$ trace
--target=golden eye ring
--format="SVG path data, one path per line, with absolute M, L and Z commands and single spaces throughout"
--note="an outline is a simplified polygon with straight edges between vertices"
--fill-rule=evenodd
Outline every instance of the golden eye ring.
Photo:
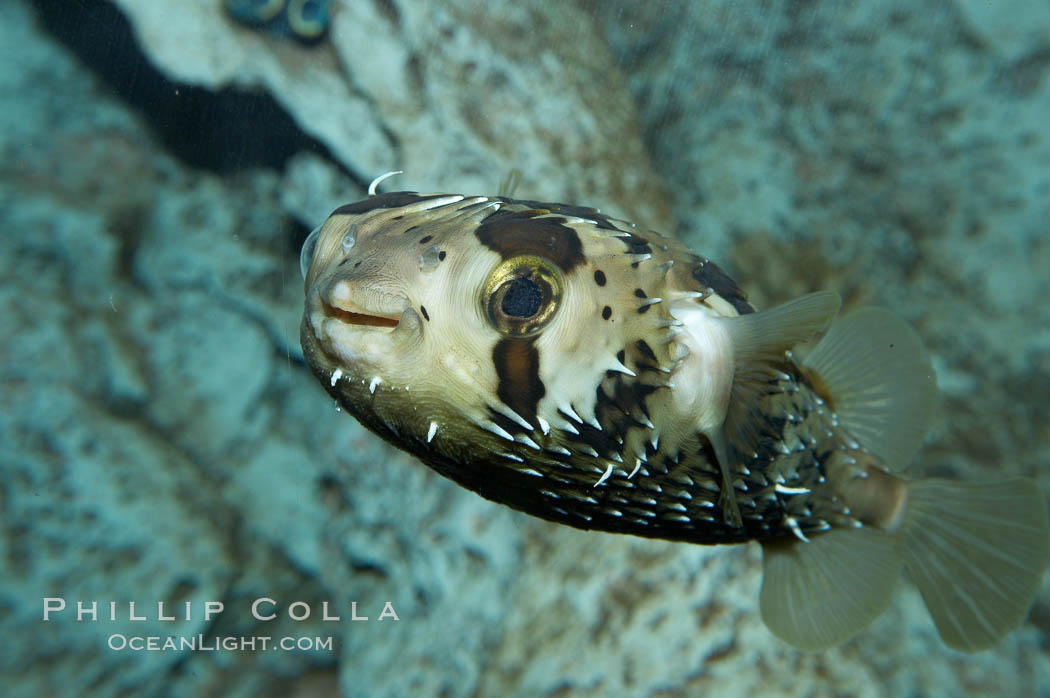
M 505 260 L 490 274 L 485 284 L 482 299 L 485 314 L 491 324 L 502 334 L 515 337 L 525 337 L 537 334 L 552 320 L 560 304 L 563 286 L 560 272 L 552 262 L 541 257 L 529 255 L 522 255 Z

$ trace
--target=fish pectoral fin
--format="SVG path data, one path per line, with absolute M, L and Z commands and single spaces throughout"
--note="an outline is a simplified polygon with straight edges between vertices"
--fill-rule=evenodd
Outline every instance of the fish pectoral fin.
M 840 308 L 841 301 L 837 293 L 824 291 L 808 294 L 768 310 L 724 319 L 732 341 L 735 376 L 747 376 L 751 371 L 758 369 L 765 373 L 763 364 L 781 361 L 784 353 L 799 344 L 809 340 L 829 326 Z
M 735 478 L 729 466 L 728 455 L 724 438 L 719 432 L 710 436 L 711 443 L 720 468 L 722 483 L 720 495 L 720 503 L 725 521 L 731 526 L 739 528 L 743 525 L 742 517 L 739 507 L 734 486 Z
M 849 315 L 835 323 L 803 363 L 815 388 L 822 393 L 839 419 L 866 450 L 879 456 L 891 469 L 898 470 L 908 462 L 921 445 L 928 430 L 936 400 L 936 380 L 927 354 L 917 333 L 908 324 L 887 311 L 877 308 L 864 308 Z
M 763 578 L 760 595 L 760 609 L 763 620 L 773 634 L 794 647 L 809 651 L 822 650 L 845 641 L 869 624 L 888 607 L 901 567 L 900 545 L 896 537 L 872 528 L 836 529 L 810 536 L 810 542 L 791 539 L 763 543 Z
M 783 363 L 785 352 L 810 339 L 828 327 L 837 313 L 841 303 L 838 295 L 832 292 L 816 292 L 796 299 L 772 309 L 750 314 L 720 319 L 729 335 L 732 354 L 733 375 L 721 431 L 724 443 L 741 453 L 758 450 L 760 438 L 751 409 L 763 392 L 768 389 L 770 377 L 778 374 L 777 365 Z
M 1018 478 L 998 483 L 961 483 L 944 480 L 927 480 L 910 483 L 901 535 L 905 569 L 918 587 L 945 645 L 970 652 L 991 647 L 1023 621 L 1040 586 L 1050 553 L 1050 528 L 1045 497 L 1034 480 Z

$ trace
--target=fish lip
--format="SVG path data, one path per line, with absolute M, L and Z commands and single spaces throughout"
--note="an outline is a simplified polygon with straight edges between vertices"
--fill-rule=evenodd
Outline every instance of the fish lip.
M 334 320 L 343 325 L 357 328 L 392 331 L 398 327 L 403 309 L 411 304 L 408 299 L 392 294 L 376 293 L 374 289 L 363 288 L 344 279 L 336 279 L 326 289 L 319 289 L 317 297 L 321 311 L 327 319 Z
M 394 330 L 400 324 L 401 313 L 391 314 L 383 314 L 371 312 L 362 312 L 357 309 L 352 310 L 336 306 L 322 300 L 321 304 L 324 312 L 328 318 L 337 320 L 343 324 L 364 327 L 373 327 Z

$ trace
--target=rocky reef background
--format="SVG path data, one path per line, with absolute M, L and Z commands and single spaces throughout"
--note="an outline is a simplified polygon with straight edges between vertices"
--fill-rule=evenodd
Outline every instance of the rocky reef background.
M 1050 695 L 1050 589 L 1044 586 L 1028 622 L 994 650 L 967 656 L 943 648 L 915 590 L 904 584 L 889 612 L 859 637 L 827 653 L 802 654 L 771 638 L 758 617 L 759 552 L 754 547 L 704 548 L 559 528 L 484 501 L 375 439 L 334 407 L 301 363 L 296 335 L 302 299 L 297 249 L 308 230 L 384 171 L 405 169 L 395 188 L 492 193 L 512 167 L 523 172 L 518 196 L 594 205 L 680 237 L 727 268 L 761 307 L 821 287 L 840 291 L 849 305 L 883 304 L 915 324 L 933 355 L 943 396 L 937 422 L 912 472 L 981 479 L 1025 473 L 1050 489 L 1050 8 L 1036 0 L 746 3 L 334 0 L 328 36 L 311 47 L 233 23 L 216 0 L 8 0 L 0 4 L 0 567 L 0 691 L 4 695 L 396 696 L 633 695 Z M 334 637 L 334 650 L 306 652 L 120 652 L 106 648 L 111 634 Z M 77 622 L 71 610 L 43 623 L 42 598 L 122 603 L 118 621 Z M 189 621 L 128 621 L 125 602 L 148 606 L 193 607 Z M 258 623 L 247 608 L 262 595 L 281 601 L 280 619 Z M 282 612 L 292 600 L 312 603 L 311 619 L 295 622 Z M 226 603 L 219 621 L 205 622 L 200 611 L 212 599 Z M 394 602 L 400 621 L 376 620 L 385 600 Z M 341 614 L 342 623 L 319 619 L 323 600 Z M 370 621 L 349 622 L 351 601 Z

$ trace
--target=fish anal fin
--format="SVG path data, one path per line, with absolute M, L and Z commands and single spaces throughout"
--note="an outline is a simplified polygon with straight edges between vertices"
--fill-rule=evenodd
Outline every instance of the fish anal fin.
M 844 528 L 811 535 L 810 542 L 788 539 L 763 543 L 763 578 L 760 596 L 760 608 L 763 620 L 773 634 L 796 648 L 811 651 L 822 650 L 845 641 L 868 625 L 888 607 L 902 566 L 898 538 L 871 528 Z

